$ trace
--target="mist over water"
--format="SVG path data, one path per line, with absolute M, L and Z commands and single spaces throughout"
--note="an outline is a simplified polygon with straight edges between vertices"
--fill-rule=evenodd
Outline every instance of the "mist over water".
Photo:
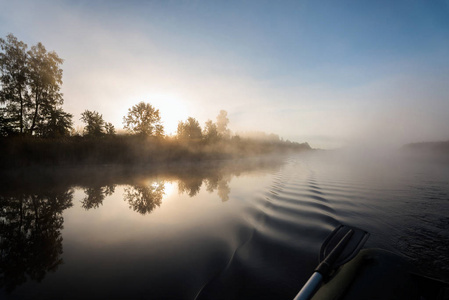
M 0 299 L 293 299 L 317 265 L 320 246 L 339 223 L 357 227 L 372 233 L 365 247 L 386 249 L 406 257 L 418 273 L 449 282 L 449 59 L 449 1 L 370 1 L 345 3 L 330 1 L 110 1 L 0 1 Z
M 1 297 L 8 299 L 62 298 L 106 299 L 115 298 L 192 299 L 292 299 L 312 272 L 317 262 L 319 249 L 326 236 L 340 223 L 363 228 L 372 234 L 365 247 L 378 247 L 404 255 L 425 275 L 449 280 L 448 230 L 449 200 L 449 166 L 435 161 L 411 159 L 397 152 L 353 151 L 317 151 L 282 157 L 184 165 L 150 170 L 145 168 L 48 170 L 35 172 L 36 176 L 20 174 L 4 175 L 0 195 L 3 208 L 1 218 L 2 264 Z

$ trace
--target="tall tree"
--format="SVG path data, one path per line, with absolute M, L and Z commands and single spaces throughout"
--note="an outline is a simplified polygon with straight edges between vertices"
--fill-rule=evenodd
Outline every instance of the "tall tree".
M 54 110 L 63 103 L 62 93 L 60 91 L 60 87 L 62 84 L 62 70 L 59 66 L 64 61 L 54 52 L 48 52 L 42 44 L 38 43 L 36 46 L 32 46 L 30 51 L 28 51 L 29 59 L 28 70 L 29 68 L 29 77 L 28 79 L 30 91 L 30 95 L 33 106 L 32 113 L 30 117 L 31 121 L 30 129 L 30 133 L 33 134 L 38 123 L 42 122 L 42 118 L 37 117 L 43 117 L 42 112 Z
M 30 105 L 30 101 L 27 87 L 28 69 L 28 62 L 27 45 L 21 41 L 18 41 L 14 35 L 10 34 L 4 39 L 0 38 L 0 48 L 3 52 L 0 52 L 0 69 L 1 75 L 0 80 L 1 84 L 0 95 L 0 100 L 1 108 L 0 114 L 2 117 L 2 131 L 9 133 L 17 132 L 24 133 L 24 125 L 25 111 Z
M 47 124 L 58 115 L 65 125 L 71 123 L 71 115 L 63 112 L 61 107 L 64 102 L 60 90 L 62 83 L 62 70 L 60 66 L 63 61 L 54 51 L 48 52 L 40 42 L 27 51 L 27 45 L 10 33 L 5 39 L 0 39 L 0 70 L 1 74 L 0 81 L 1 86 L 0 91 L 0 132 L 4 135 L 16 133 L 34 135 L 39 135 Z M 59 131 L 66 132 L 64 129 Z
M 105 123 L 103 119 L 102 115 L 95 111 L 93 111 L 85 110 L 81 115 L 81 119 L 79 119 L 87 125 L 84 127 L 83 134 L 86 136 L 94 137 L 98 137 L 104 135 L 105 133 L 104 129 Z
M 198 121 L 195 118 L 189 117 L 185 122 L 181 121 L 178 123 L 177 134 L 179 139 L 183 140 L 194 141 L 198 141 L 202 139 L 202 130 L 200 126 Z
M 147 103 L 141 102 L 128 109 L 128 113 L 123 119 L 124 128 L 129 132 L 135 134 L 139 134 L 149 136 L 163 137 L 164 133 L 164 129 L 161 120 L 160 114 L 158 109 L 156 109 L 151 105 Z

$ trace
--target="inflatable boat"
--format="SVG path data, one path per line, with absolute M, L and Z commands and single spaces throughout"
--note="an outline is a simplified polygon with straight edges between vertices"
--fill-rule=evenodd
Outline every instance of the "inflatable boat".
M 340 225 L 330 235 L 322 245 L 320 253 L 320 263 L 313 274 L 297 295 L 294 300 L 419 300 L 449 300 L 449 284 L 444 282 L 415 273 L 412 266 L 404 257 L 385 250 L 377 249 L 361 249 L 370 235 L 366 232 L 357 228 Z
M 360 251 L 354 259 L 339 268 L 326 282 L 321 285 L 311 299 L 314 300 L 372 300 L 376 299 L 389 300 L 449 300 L 449 284 L 417 274 L 412 271 L 412 266 L 402 257 L 396 254 L 380 249 L 365 249 Z

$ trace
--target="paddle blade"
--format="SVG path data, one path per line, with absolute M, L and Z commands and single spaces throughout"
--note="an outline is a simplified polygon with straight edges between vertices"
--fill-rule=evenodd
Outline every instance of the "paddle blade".
M 369 236 L 369 233 L 363 230 L 353 227 L 342 225 L 340 225 L 330 234 L 322 245 L 320 252 L 320 262 L 322 262 L 339 243 L 350 230 L 354 231 L 353 232 L 349 240 L 346 244 L 344 248 L 336 259 L 332 264 L 332 268 L 338 267 L 344 264 L 354 258 L 363 246 Z

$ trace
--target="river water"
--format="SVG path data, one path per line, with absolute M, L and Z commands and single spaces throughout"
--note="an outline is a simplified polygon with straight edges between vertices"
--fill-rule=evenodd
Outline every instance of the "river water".
M 449 281 L 449 164 L 436 161 L 419 161 L 388 155 L 329 152 L 314 152 L 281 157 L 258 158 L 226 162 L 188 164 L 155 168 L 145 167 L 126 168 L 106 166 L 99 168 L 38 169 L 17 171 L 3 176 L 0 192 L 1 210 L 1 236 L 0 298 L 11 299 L 292 299 L 317 265 L 319 248 L 327 235 L 340 223 L 362 228 L 372 234 L 365 247 L 377 247 L 405 255 L 421 273 Z

